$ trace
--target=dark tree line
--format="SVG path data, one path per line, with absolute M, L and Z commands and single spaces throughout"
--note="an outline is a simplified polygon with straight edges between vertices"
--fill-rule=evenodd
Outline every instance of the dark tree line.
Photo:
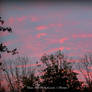
M 7 81 L 8 86 L 10 91 L 8 92 L 91 92 L 92 90 L 91 82 L 90 82 L 90 86 L 86 80 L 86 85 L 83 86 L 84 82 L 79 81 L 78 76 L 79 74 L 75 72 L 74 71 L 72 67 L 73 66 L 71 62 L 70 64 L 69 58 L 65 58 L 67 57 L 60 51 L 57 51 L 56 53 L 48 55 L 48 54 L 43 55 L 39 61 L 38 64 L 38 66 L 34 67 L 32 65 L 31 61 L 26 57 L 17 57 L 16 59 L 12 59 L 4 61 L 4 63 L 3 67 L 5 68 L 5 73 L 4 71 L 6 81 Z M 40 74 L 38 75 L 34 75 L 37 73 L 36 71 L 37 67 L 40 71 Z M 39 67 L 39 62 L 43 62 L 42 63 Z M 84 62 L 83 60 L 82 64 Z M 87 76 L 86 77 L 89 79 Z M 77 67 L 79 67 L 78 65 Z M 91 79 L 89 80 L 91 81 Z M 81 67 L 81 64 L 80 65 Z

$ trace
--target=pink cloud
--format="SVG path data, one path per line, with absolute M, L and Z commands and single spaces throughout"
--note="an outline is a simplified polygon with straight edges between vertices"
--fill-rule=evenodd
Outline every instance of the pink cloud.
M 44 33 L 39 33 L 38 35 L 37 33 L 37 38 L 39 38 L 43 36 L 46 36 L 48 34 Z
M 92 38 L 92 34 L 73 34 L 72 37 L 75 38 Z
M 39 30 L 44 30 L 48 28 L 47 26 L 43 25 L 39 26 L 37 26 L 36 29 Z
M 64 47 L 60 47 L 59 50 L 63 51 L 64 49 Z
M 72 70 L 77 73 L 80 73 L 80 71 L 76 69 Z
M 38 18 L 33 16 L 31 18 L 32 23 L 33 22 L 39 21 L 38 20 Z
M 61 43 L 65 43 L 63 42 L 69 39 L 67 38 L 63 38 L 62 39 L 61 38 L 59 42 Z
M 26 16 L 23 16 L 17 19 L 19 22 L 23 22 L 26 18 Z
M 51 49 L 46 52 L 50 53 L 48 52 L 53 52 L 59 50 L 58 48 L 53 48 L 55 49 Z
M 57 24 L 58 27 L 62 27 L 64 25 L 62 24 Z
M 8 20 L 10 24 L 13 24 L 15 20 L 13 17 L 10 17 Z
M 39 30 L 44 30 L 50 27 L 62 27 L 64 25 L 62 24 L 49 24 L 48 26 L 46 25 L 37 26 L 36 29 Z
M 64 47 L 59 47 L 61 48 L 54 48 L 47 51 L 48 52 L 54 52 L 59 50 L 63 51 L 61 50 L 64 50 Z
M 70 50 L 72 48 L 66 47 L 65 48 L 66 50 Z
M 37 64 L 27 64 L 26 66 L 24 65 L 17 65 L 18 68 L 25 67 L 29 67 L 41 65 L 42 63 L 41 62 Z

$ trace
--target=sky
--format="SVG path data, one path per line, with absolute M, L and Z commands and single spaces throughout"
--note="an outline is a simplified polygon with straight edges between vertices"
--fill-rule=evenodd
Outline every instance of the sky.
M 0 8 L 2 19 L 6 20 L 5 21 L 5 26 L 9 26 L 12 28 L 13 32 L 14 33 L 3 32 L 5 33 L 0 32 L 0 42 L 5 42 L 6 46 L 7 44 L 9 48 L 18 48 L 20 56 L 21 55 L 33 57 L 40 57 L 45 53 L 53 53 L 59 50 L 63 51 L 66 54 L 70 56 L 78 56 L 83 55 L 88 52 L 92 52 L 92 5 L 91 3 L 71 2 L 47 2 L 41 3 L 43 2 L 2 2 Z
M 18 0 L 12 0 L 15 2 L 4 2 L 0 3 L 0 15 L 5 22 L 4 26 L 9 26 L 11 27 L 13 31 L 12 33 L 4 32 L 0 32 L 0 42 L 4 42 L 10 49 L 17 48 L 19 53 L 18 56 L 21 55 L 31 57 L 33 57 L 33 60 L 37 58 L 37 59 L 41 57 L 44 53 L 49 53 L 47 54 L 53 53 L 59 50 L 60 50 L 65 53 L 65 55 L 76 57 L 81 56 L 89 52 L 92 52 L 92 2 L 68 2 L 25 2 L 21 0 L 21 2 L 16 1 Z M 81 74 L 81 78 L 79 75 L 80 80 L 84 79 L 83 78 Z M 75 71 L 79 73 L 79 72 L 76 68 Z M 11 57 L 15 57 L 17 55 L 15 55 Z M 7 56 L 6 54 L 3 55 Z M 5 0 L 7 1 L 9 1 L 9 0 Z M 30 65 L 27 66 L 30 67 Z

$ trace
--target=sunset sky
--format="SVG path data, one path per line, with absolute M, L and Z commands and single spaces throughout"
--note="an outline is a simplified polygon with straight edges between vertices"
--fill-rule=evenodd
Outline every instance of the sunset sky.
M 45 3 L 39 2 L 40 3 L 36 2 L 4 2 L 0 7 L 1 15 L 3 20 L 4 18 L 5 22 L 5 26 L 9 26 L 12 27 L 13 31 L 13 33 L 7 33 L 9 32 L 1 33 L 0 31 L 0 42 L 5 42 L 9 47 L 10 48 L 18 48 L 20 56 L 21 55 L 23 55 L 35 57 L 39 57 L 43 55 L 45 53 L 52 53 L 60 49 L 62 51 L 67 54 L 71 56 L 79 56 L 84 54 L 87 52 L 91 52 L 92 50 L 92 4 L 88 3 L 84 3 L 76 2 L 78 3 L 70 2 L 72 3 L 66 2 L 54 2 L 56 3 L 48 2 Z

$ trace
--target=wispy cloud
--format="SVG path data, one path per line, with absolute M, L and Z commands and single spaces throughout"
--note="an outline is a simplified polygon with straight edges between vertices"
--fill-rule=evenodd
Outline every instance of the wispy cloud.
M 67 38 L 61 38 L 59 42 L 62 43 L 63 43 L 67 40 L 69 39 Z
M 92 38 L 92 34 L 73 34 L 72 37 L 75 38 Z
M 43 37 L 47 35 L 46 33 L 39 33 L 38 35 L 37 33 L 37 38 L 39 38 Z
M 44 25 L 39 25 L 41 26 L 37 26 L 36 29 L 39 30 L 46 30 L 48 27 Z

